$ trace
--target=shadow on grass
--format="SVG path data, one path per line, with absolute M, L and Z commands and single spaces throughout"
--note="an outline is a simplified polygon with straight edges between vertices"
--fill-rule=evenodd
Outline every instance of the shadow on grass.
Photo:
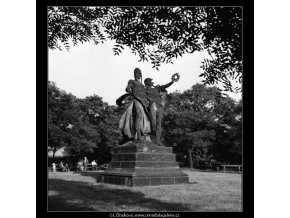
M 78 181 L 68 181 L 57 179 L 49 179 L 48 211 L 122 211 L 120 210 L 127 211 L 132 210 L 132 208 L 137 208 L 137 211 L 142 211 L 142 209 L 146 208 L 150 211 L 191 211 L 191 209 L 184 204 L 174 203 L 170 203 L 150 198 L 146 198 L 144 194 L 140 192 L 134 192 L 127 189 L 114 189 L 102 184 L 98 184 Z M 98 173 L 92 174 L 89 176 L 97 175 Z
M 88 176 L 93 178 L 96 179 L 96 182 L 101 182 L 101 173 L 105 171 L 76 171 L 72 173 L 77 174 L 79 174 L 83 176 Z

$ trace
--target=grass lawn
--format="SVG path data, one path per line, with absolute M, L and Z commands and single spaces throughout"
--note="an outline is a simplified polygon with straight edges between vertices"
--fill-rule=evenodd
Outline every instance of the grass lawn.
M 182 170 L 189 175 L 190 184 L 169 185 L 136 187 L 129 187 L 97 183 L 95 179 L 99 176 L 99 172 L 86 172 L 82 173 L 72 172 L 65 172 L 49 173 L 48 188 L 48 211 L 109 211 L 118 212 L 122 211 L 143 212 L 168 211 L 176 211 L 225 212 L 229 212 L 242 211 L 242 175 L 235 173 L 205 172 Z

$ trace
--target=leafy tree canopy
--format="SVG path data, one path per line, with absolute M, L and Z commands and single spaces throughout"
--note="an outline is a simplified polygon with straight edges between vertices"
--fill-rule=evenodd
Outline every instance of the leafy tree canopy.
M 207 87 L 202 84 L 197 84 L 182 93 L 178 92 L 172 93 L 173 99 L 168 111 L 163 120 L 163 125 L 164 129 L 163 134 L 167 145 L 174 146 L 175 151 L 178 155 L 178 158 L 185 162 L 189 162 L 190 166 L 197 165 L 201 166 L 212 161 L 218 161 L 222 162 L 227 161 L 233 163 L 241 163 L 242 146 L 241 105 L 241 101 L 237 103 L 228 96 L 223 96 L 218 88 L 214 87 Z M 183 157 L 187 156 L 186 161 Z
M 204 71 L 200 76 L 205 78 L 203 82 L 211 85 L 219 83 L 224 84 L 225 91 L 234 91 L 231 81 L 242 82 L 242 7 L 48 7 L 48 47 L 51 49 L 61 49 L 62 44 L 69 50 L 71 39 L 74 46 L 80 42 L 94 41 L 95 44 L 102 43 L 108 38 L 115 41 L 116 43 L 113 49 L 115 55 L 119 55 L 126 46 L 130 48 L 132 52 L 140 57 L 140 61 L 149 61 L 157 71 L 162 63 L 173 63 L 173 59 L 181 56 L 186 53 L 191 53 L 206 50 L 210 54 L 210 58 L 206 58 L 201 66 Z M 242 88 L 236 88 L 237 92 Z
M 118 123 L 122 112 L 120 109 L 103 102 L 102 98 L 96 95 L 89 96 L 83 99 L 77 98 L 73 95 L 59 89 L 54 82 L 48 82 L 48 101 L 49 113 L 48 119 L 48 144 L 49 148 L 53 153 L 53 157 L 57 150 L 64 148 L 66 151 L 74 156 L 84 156 L 96 158 L 102 163 L 106 163 L 110 161 L 110 151 L 111 147 L 116 146 L 120 140 L 121 136 L 120 132 L 118 129 Z
M 94 126 L 88 122 L 84 112 L 82 111 L 78 100 L 75 96 L 59 89 L 54 82 L 48 82 L 48 106 L 49 110 L 48 119 L 48 144 L 49 148 L 53 151 L 53 157 L 57 150 L 65 147 L 68 152 L 72 154 L 80 154 L 89 152 L 93 152 L 93 148 L 95 148 L 100 140 L 99 133 L 96 131 Z

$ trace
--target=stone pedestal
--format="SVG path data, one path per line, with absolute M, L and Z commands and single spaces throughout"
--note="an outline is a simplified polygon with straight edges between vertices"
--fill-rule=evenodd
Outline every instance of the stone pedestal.
M 157 185 L 172 184 L 189 183 L 189 179 L 187 175 L 181 171 L 176 161 L 175 154 L 172 153 L 172 148 L 170 147 L 158 146 L 149 141 L 141 142 L 135 142 L 131 141 L 114 149 L 112 155 L 112 160 L 109 169 L 101 174 L 103 184 L 104 183 L 131 186 L 144 186 Z

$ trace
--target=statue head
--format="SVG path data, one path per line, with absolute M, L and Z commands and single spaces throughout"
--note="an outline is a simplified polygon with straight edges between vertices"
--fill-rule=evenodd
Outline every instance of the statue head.
M 142 74 L 140 69 L 139 68 L 135 68 L 134 73 L 135 80 L 136 79 L 141 79 L 142 78 Z
M 144 80 L 144 84 L 151 87 L 151 85 L 152 87 L 154 83 L 153 82 L 151 78 L 147 78 Z

